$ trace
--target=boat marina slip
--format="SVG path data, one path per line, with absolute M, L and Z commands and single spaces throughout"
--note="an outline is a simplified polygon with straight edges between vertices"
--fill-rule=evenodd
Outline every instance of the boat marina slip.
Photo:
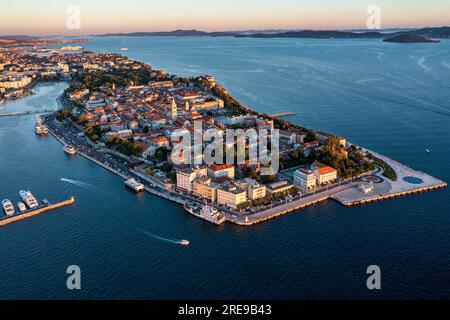
M 57 204 L 50 204 L 45 198 L 40 205 L 38 201 L 29 191 L 20 190 L 19 194 L 23 202 L 19 202 L 16 210 L 10 200 L 6 199 L 2 201 L 3 210 L 5 215 L 6 216 L 0 217 L 0 227 L 5 226 L 14 222 L 22 220 L 28 218 L 53 210 L 70 205 L 75 204 L 75 198 L 72 196 L 69 200 L 56 203 Z

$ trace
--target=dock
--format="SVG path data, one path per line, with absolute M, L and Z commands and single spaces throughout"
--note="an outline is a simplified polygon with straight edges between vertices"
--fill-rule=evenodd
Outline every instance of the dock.
M 293 115 L 295 115 L 295 112 L 283 112 L 285 113 L 281 113 L 270 115 L 271 118 L 274 119 L 285 117 Z
M 0 117 L 9 117 L 25 115 L 38 114 L 48 114 L 52 112 L 54 112 L 54 110 L 44 110 L 40 111 L 32 111 L 18 112 L 0 113 Z
M 38 215 L 42 214 L 49 211 L 56 210 L 56 209 L 72 205 L 75 203 L 75 199 L 73 196 L 68 200 L 64 201 L 51 205 L 46 205 L 34 210 L 32 210 L 22 213 L 8 217 L 6 217 L 0 220 L 0 227 L 2 227 L 15 222 L 32 217 Z

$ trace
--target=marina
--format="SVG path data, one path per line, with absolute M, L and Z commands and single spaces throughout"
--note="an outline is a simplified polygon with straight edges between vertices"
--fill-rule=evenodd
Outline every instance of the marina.
M 42 204 L 40 204 L 30 191 L 19 190 L 19 194 L 23 202 L 17 202 L 17 210 L 9 199 L 4 199 L 2 202 L 4 217 L 0 217 L 0 226 L 4 226 L 11 223 L 43 213 L 52 210 L 66 206 L 75 203 L 75 198 L 72 196 L 69 200 L 61 202 L 55 204 L 51 204 L 47 199 L 42 200 Z
M 51 205 L 45 205 L 45 204 L 37 207 L 37 208 L 29 210 L 19 214 L 8 216 L 9 217 L 0 218 L 0 227 L 2 227 L 21 220 L 25 219 L 51 211 L 60 208 L 67 206 L 73 205 L 75 202 L 75 198 L 72 196 L 71 198 L 65 201 L 59 202 L 55 204 Z

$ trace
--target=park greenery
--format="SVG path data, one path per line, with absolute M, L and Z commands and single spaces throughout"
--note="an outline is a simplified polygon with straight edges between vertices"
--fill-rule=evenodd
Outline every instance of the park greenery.
M 126 155 L 131 156 L 138 156 L 142 151 L 140 146 L 130 141 L 116 137 L 111 137 L 107 139 L 106 144 L 107 147 L 112 148 Z
M 67 119 L 71 117 L 71 110 L 66 108 L 62 109 L 59 109 L 56 114 L 56 118 L 58 121 L 62 121 Z
M 95 142 L 99 140 L 101 136 L 101 130 L 99 126 L 95 125 L 86 125 L 84 131 L 85 135 L 92 141 Z
M 367 172 L 374 170 L 374 165 L 365 159 L 360 150 L 353 145 L 350 147 L 346 154 L 342 152 L 342 148 L 337 139 L 329 138 L 317 153 L 317 160 L 334 168 L 338 171 L 338 176 L 345 179 L 355 177 Z
M 103 87 L 112 87 L 113 84 L 119 87 L 124 86 L 149 84 L 147 83 L 152 80 L 154 76 L 150 70 L 146 68 L 142 68 L 138 69 L 116 69 L 112 71 L 105 71 L 101 70 L 90 73 L 78 73 L 73 76 L 73 81 L 64 93 L 68 94 L 83 89 L 88 89 L 91 91 L 95 91 Z

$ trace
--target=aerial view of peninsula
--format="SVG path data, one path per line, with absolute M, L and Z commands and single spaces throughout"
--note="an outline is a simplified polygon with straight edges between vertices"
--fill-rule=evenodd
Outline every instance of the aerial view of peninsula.
M 267 318 L 277 313 L 276 302 L 299 300 L 433 300 L 450 298 L 450 200 L 447 184 L 450 179 L 450 53 L 450 3 L 442 1 L 377 1 L 255 1 L 212 3 L 175 0 L 169 3 L 131 0 L 126 2 L 78 1 L 18 1 L 0 4 L 0 242 L 0 300 L 114 300 L 173 301 L 164 312 L 190 319 L 242 316 Z

